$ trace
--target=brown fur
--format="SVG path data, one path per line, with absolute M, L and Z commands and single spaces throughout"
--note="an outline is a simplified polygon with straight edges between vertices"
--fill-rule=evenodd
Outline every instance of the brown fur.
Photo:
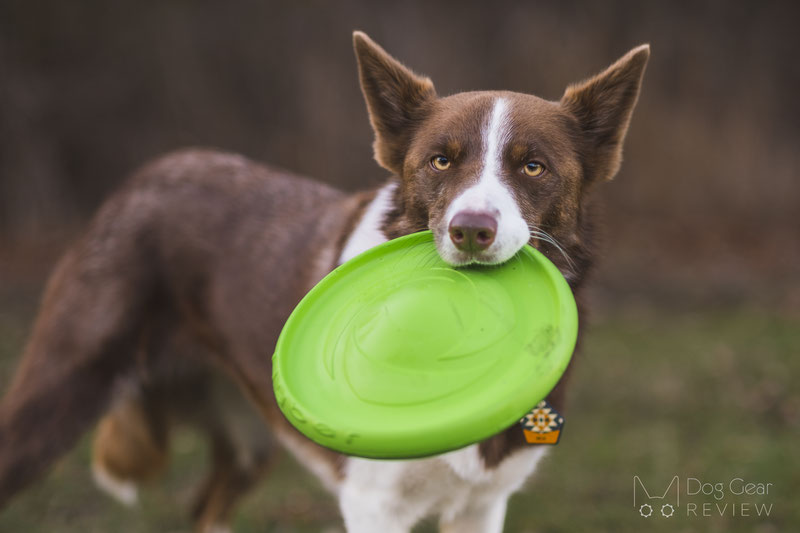
M 334 266 L 345 240 L 375 192 L 348 196 L 330 187 L 265 167 L 238 156 L 191 149 L 158 159 L 137 173 L 97 214 L 85 235 L 59 262 L 50 280 L 32 334 L 14 381 L 0 404 L 0 505 L 34 479 L 105 412 L 96 439 L 95 459 L 119 478 L 145 479 L 162 467 L 171 419 L 188 415 L 181 405 L 210 414 L 200 417 L 212 440 L 213 469 L 198 498 L 194 515 L 200 530 L 226 519 L 237 497 L 267 468 L 270 444 L 252 460 L 242 461 L 211 391 L 219 374 L 234 382 L 281 440 L 327 467 L 332 480 L 342 476 L 340 456 L 305 439 L 283 418 L 273 399 L 270 356 L 283 323 L 303 294 Z M 384 220 L 383 231 L 390 238 L 428 228 L 436 229 L 449 202 L 476 175 L 477 140 L 494 96 L 502 95 L 514 102 L 515 143 L 503 157 L 508 170 L 533 157 L 545 162 L 549 174 L 533 181 L 509 170 L 507 178 L 527 221 L 545 229 L 562 243 L 573 262 L 572 266 L 548 243 L 530 240 L 566 272 L 578 299 L 594 255 L 592 210 L 587 193 L 592 183 L 611 178 L 619 167 L 622 142 L 636 98 L 648 52 L 644 46 L 634 50 L 602 74 L 568 89 L 560 103 L 514 93 L 465 93 L 438 99 L 430 80 L 413 74 L 360 32 L 353 35 L 360 77 L 375 134 L 375 159 L 396 175 L 395 209 Z M 479 445 L 487 467 L 495 466 L 523 443 L 521 431 L 513 427 Z M 455 164 L 445 178 L 427 164 L 432 154 L 445 153 Z M 563 408 L 564 379 L 549 397 L 559 410 Z M 134 382 L 133 393 L 111 403 L 128 381 Z
M 99 211 L 85 237 L 75 244 L 55 268 L 19 369 L 0 407 L 0 503 L 34 479 L 110 406 L 115 383 L 144 374 L 157 382 L 163 381 L 160 368 L 165 357 L 174 358 L 165 347 L 177 331 L 183 331 L 204 349 L 196 355 L 197 363 L 211 364 L 236 380 L 277 432 L 299 441 L 299 434 L 283 418 L 273 401 L 269 355 L 285 318 L 308 288 L 334 266 L 337 253 L 334 249 L 327 264 L 318 264 L 319 252 L 336 246 L 359 201 L 318 183 L 263 167 L 241 157 L 209 151 L 191 150 L 168 156 L 145 167 Z M 338 456 L 304 439 L 297 444 L 335 463 Z M 272 284 L 269 273 L 282 281 Z M 182 380 L 180 372 L 168 379 Z

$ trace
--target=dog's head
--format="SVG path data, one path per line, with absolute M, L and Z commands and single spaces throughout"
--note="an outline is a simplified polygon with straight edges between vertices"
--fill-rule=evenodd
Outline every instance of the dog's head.
M 431 80 L 411 72 L 360 31 L 353 35 L 361 83 L 375 135 L 374 150 L 377 163 L 399 176 L 399 186 L 384 229 L 391 237 L 429 228 L 433 231 L 440 256 L 453 266 L 474 263 L 494 264 L 506 261 L 528 242 L 546 252 L 569 277 L 582 244 L 584 195 L 593 183 L 611 179 L 620 167 L 622 144 L 638 94 L 650 47 L 636 47 L 602 73 L 586 81 L 568 87 L 560 101 L 554 102 L 521 93 L 487 91 L 462 93 L 438 98 Z

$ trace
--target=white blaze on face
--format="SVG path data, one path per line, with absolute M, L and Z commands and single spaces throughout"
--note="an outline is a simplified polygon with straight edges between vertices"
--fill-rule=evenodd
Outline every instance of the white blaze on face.
M 511 258 L 529 239 L 529 230 L 512 192 L 500 179 L 503 169 L 503 154 L 509 139 L 508 116 L 509 107 L 507 99 L 499 98 L 495 100 L 487 122 L 482 131 L 483 152 L 481 173 L 478 182 L 458 195 L 448 208 L 444 218 L 444 236 L 439 239 L 439 252 L 443 259 L 453 264 L 463 264 L 476 260 L 481 263 L 501 263 Z M 474 257 L 457 249 L 448 236 L 447 230 L 454 216 L 461 212 L 484 213 L 493 216 L 497 221 L 497 231 L 494 241 L 488 249 Z

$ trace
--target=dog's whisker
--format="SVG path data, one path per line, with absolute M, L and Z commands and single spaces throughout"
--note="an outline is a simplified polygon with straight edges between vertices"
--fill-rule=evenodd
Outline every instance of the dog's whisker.
M 564 249 L 553 236 L 536 226 L 529 226 L 530 235 L 532 237 L 550 244 L 557 249 L 567 262 L 570 271 L 575 272 L 575 264 Z

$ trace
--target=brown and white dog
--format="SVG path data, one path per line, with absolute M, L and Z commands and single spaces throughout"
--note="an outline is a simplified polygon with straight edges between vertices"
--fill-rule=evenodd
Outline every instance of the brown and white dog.
M 338 264 L 387 239 L 430 228 L 440 256 L 451 265 L 504 263 L 527 242 L 541 250 L 560 268 L 578 297 L 593 257 L 593 221 L 590 195 L 595 184 L 611 179 L 620 167 L 622 146 L 650 51 L 647 45 L 633 49 L 601 74 L 570 87 L 557 103 L 514 92 L 469 92 L 438 98 L 431 80 L 412 73 L 359 31 L 353 35 L 361 82 L 375 135 L 375 158 L 393 175 L 380 189 L 353 195 L 228 154 L 199 150 L 176 152 L 146 166 L 100 209 L 85 236 L 67 251 L 53 272 L 20 367 L 0 406 L 0 504 L 33 480 L 102 415 L 95 442 L 93 467 L 97 483 L 125 502 L 135 500 L 137 483 L 155 474 L 166 461 L 170 425 L 188 419 L 207 431 L 212 443 L 212 470 L 196 501 L 194 517 L 199 531 L 224 528 L 236 499 L 263 473 L 277 439 L 337 494 L 348 532 L 408 532 L 423 516 L 438 515 L 443 532 L 501 532 L 507 500 L 533 471 L 545 448 L 526 444 L 518 425 L 485 441 L 448 454 L 419 460 L 387 461 L 345 457 L 311 443 L 289 425 L 276 407 L 271 380 L 271 354 L 285 319 L 306 291 Z M 564 379 L 548 398 L 557 409 L 563 408 Z

